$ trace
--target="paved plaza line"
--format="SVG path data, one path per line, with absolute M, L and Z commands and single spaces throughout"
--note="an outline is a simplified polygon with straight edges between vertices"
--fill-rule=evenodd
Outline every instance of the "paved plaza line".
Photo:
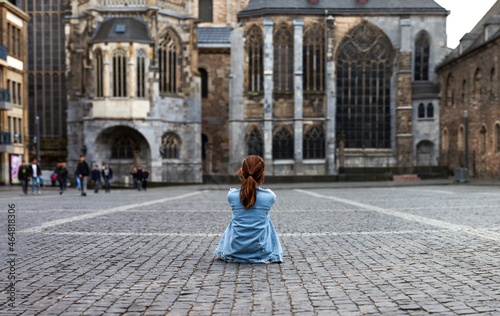
M 354 201 L 332 196 L 328 196 L 305 190 L 299 189 L 295 189 L 295 191 L 318 198 L 329 199 L 338 202 L 354 206 L 388 215 L 401 218 L 406 220 L 434 226 L 443 229 L 462 232 L 479 237 L 497 241 L 500 241 L 500 234 L 487 229 L 476 229 L 470 226 L 454 224 L 442 221 L 396 211 Z
M 148 202 L 132 204 L 130 205 L 122 206 L 82 215 L 46 222 L 39 226 L 34 227 L 19 231 L 21 233 L 35 233 L 40 232 L 44 229 L 60 225 L 77 221 L 86 220 L 105 215 L 118 212 L 126 211 L 131 209 L 136 208 L 147 206 L 154 204 L 166 202 L 174 200 L 181 199 L 207 192 L 206 190 L 204 191 L 193 192 L 177 196 L 162 199 L 154 200 Z

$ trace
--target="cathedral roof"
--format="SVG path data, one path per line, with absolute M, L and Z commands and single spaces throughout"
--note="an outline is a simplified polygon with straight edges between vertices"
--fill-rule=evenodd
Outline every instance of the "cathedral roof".
M 94 33 L 91 43 L 108 42 L 130 42 L 153 43 L 147 24 L 143 21 L 136 18 L 111 18 L 103 21 L 98 25 Z
M 198 30 L 198 47 L 203 48 L 223 48 L 230 47 L 230 35 L 233 28 L 231 27 L 200 27 Z
M 382 14 L 387 15 L 415 14 L 438 15 L 448 15 L 448 11 L 439 5 L 433 0 L 366 0 L 362 1 L 358 0 L 319 0 L 315 1 L 307 0 L 250 0 L 248 6 L 238 14 L 239 18 L 268 15 L 286 15 L 290 14 L 303 15 L 325 15 L 326 11 L 330 15 L 378 15 Z

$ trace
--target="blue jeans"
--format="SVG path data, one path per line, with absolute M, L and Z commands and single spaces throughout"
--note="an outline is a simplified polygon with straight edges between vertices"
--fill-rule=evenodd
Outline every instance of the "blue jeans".
M 40 181 L 39 177 L 32 177 L 32 183 L 31 185 L 32 191 L 33 194 L 35 190 L 35 185 L 37 188 L 37 192 L 40 193 Z

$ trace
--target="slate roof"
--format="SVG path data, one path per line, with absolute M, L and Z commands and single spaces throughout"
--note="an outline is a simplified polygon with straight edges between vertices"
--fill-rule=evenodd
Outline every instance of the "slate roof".
M 432 15 L 448 15 L 448 11 L 439 5 L 433 0 L 369 0 L 364 3 L 360 3 L 359 0 L 319 0 L 318 3 L 312 3 L 308 0 L 251 0 L 247 7 L 238 13 L 238 18 L 250 17 L 254 16 L 291 14 L 302 15 L 325 15 L 325 10 L 328 10 L 328 15 L 381 15 L 421 14 Z
M 467 33 L 462 37 L 461 42 L 436 68 L 438 70 L 454 61 L 479 49 L 487 44 L 500 39 L 500 1 L 497 1 L 469 33 Z M 486 29 L 487 25 L 489 29 L 489 34 L 486 36 Z
M 151 37 L 147 24 L 143 21 L 136 18 L 111 18 L 106 20 L 105 20 L 98 25 L 90 42 L 92 43 L 107 42 L 129 42 L 152 43 L 154 42 Z
M 198 32 L 198 47 L 203 48 L 230 48 L 230 35 L 233 28 L 231 27 L 199 27 Z

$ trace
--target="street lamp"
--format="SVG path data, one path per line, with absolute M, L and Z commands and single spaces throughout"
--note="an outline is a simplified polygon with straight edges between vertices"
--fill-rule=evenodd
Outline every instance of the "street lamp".
M 465 170 L 465 174 L 467 178 L 468 174 L 468 111 L 466 110 L 465 109 L 463 114 L 464 122 L 464 152 L 465 156 L 464 158 Z

